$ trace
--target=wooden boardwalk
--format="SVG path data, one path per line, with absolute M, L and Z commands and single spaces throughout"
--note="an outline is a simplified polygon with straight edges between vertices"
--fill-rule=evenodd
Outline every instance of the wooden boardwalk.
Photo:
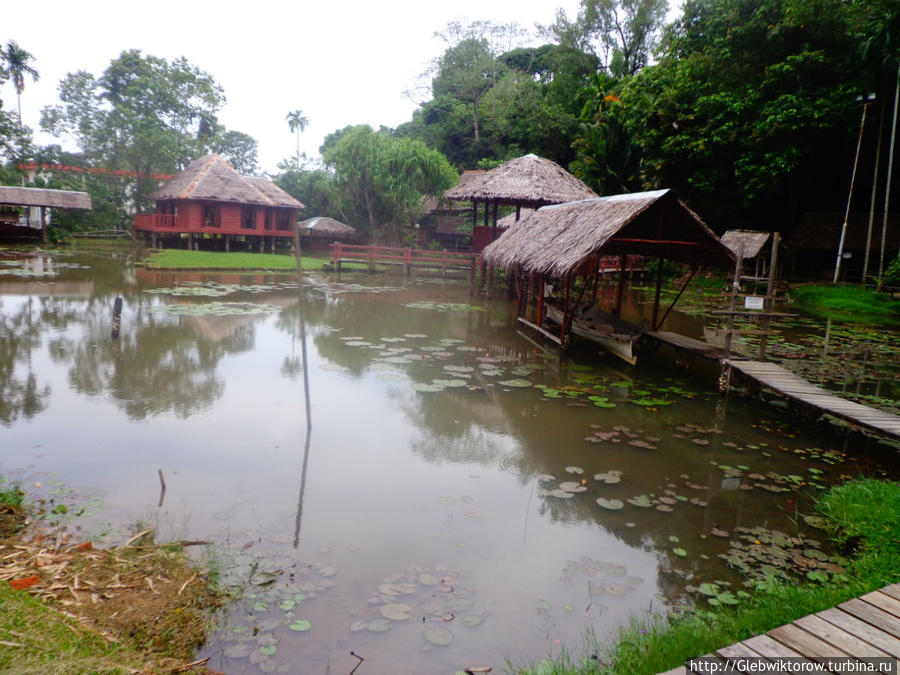
M 724 349 L 700 340 L 682 335 L 677 333 L 665 331 L 648 331 L 645 335 L 664 344 L 670 345 L 677 350 L 683 351 L 709 359 L 716 360 L 723 360 L 727 355 Z M 740 358 L 732 352 L 732 358 Z
M 900 659 L 900 584 L 893 584 L 882 589 L 848 601 L 837 606 L 800 619 L 738 643 L 716 650 L 715 654 L 703 655 L 721 661 L 723 672 L 730 662 L 747 657 L 764 659 L 768 661 L 788 657 L 817 661 L 824 658 L 856 659 L 874 657 Z M 660 675 L 682 675 L 689 672 L 683 665 Z
M 868 407 L 839 397 L 813 384 L 773 363 L 748 360 L 725 359 L 724 363 L 745 376 L 750 378 L 771 389 L 777 393 L 820 411 L 895 438 L 900 438 L 900 417 L 886 412 Z

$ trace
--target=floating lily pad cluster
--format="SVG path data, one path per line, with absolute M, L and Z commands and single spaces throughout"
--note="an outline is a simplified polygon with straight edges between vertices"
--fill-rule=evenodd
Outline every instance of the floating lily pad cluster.
M 486 310 L 483 306 L 460 303 L 439 302 L 431 301 L 418 301 L 405 304 L 404 307 L 415 309 L 419 309 L 443 312 L 482 312 Z
M 266 284 L 225 284 L 214 281 L 204 281 L 200 282 L 184 282 L 172 287 L 148 289 L 143 292 L 150 294 L 191 297 L 220 297 L 240 292 L 256 294 L 287 290 L 294 290 L 298 288 L 296 282 L 274 282 Z
M 599 614 L 610 609 L 604 602 L 615 602 L 615 598 L 622 598 L 632 593 L 644 582 L 643 578 L 629 574 L 626 566 L 619 563 L 605 561 L 583 556 L 579 562 L 569 561 L 561 573 L 560 580 L 565 583 L 576 583 L 580 585 L 586 581 L 589 605 L 586 614 Z M 549 611 L 551 607 L 548 603 L 542 603 L 538 611 L 542 613 Z
M 583 440 L 592 443 L 610 442 L 614 444 L 625 443 L 633 447 L 651 450 L 656 450 L 662 438 L 657 436 L 647 435 L 645 431 L 640 429 L 635 430 L 623 425 L 617 425 L 605 430 L 600 424 L 591 424 L 592 433 Z
M 762 527 L 736 527 L 732 533 L 728 551 L 718 555 L 731 567 L 740 571 L 748 577 L 747 585 L 751 585 L 769 576 L 786 580 L 801 577 L 820 582 L 845 580 L 846 558 L 823 551 L 821 543 L 814 539 L 790 535 L 783 532 Z M 813 519 L 815 525 L 821 525 L 820 521 Z
M 150 306 L 149 311 L 156 313 L 161 313 L 179 316 L 227 316 L 272 314 L 281 311 L 281 307 L 257 303 L 213 301 L 215 302 L 195 304 L 161 304 Z
M 88 266 L 75 263 L 65 263 L 54 260 L 52 264 L 47 266 L 33 269 L 28 267 L 28 258 L 21 259 L 0 259 L 0 275 L 7 276 L 15 276 L 27 278 L 46 278 L 58 276 L 59 271 L 70 269 L 89 269 Z
M 244 552 L 236 552 L 222 565 L 223 573 L 219 581 L 223 587 L 232 588 L 239 598 L 235 605 L 242 611 L 231 611 L 229 624 L 215 630 L 217 640 L 224 642 L 223 655 L 234 660 L 246 659 L 263 672 L 291 672 L 290 664 L 277 662 L 278 643 L 292 633 L 304 633 L 313 629 L 312 623 L 303 616 L 303 603 L 324 593 L 334 586 L 332 579 L 339 572 L 335 567 L 323 562 L 279 556 L 259 559 Z
M 483 612 L 475 612 L 474 592 L 466 585 L 460 572 L 440 565 L 429 567 L 418 565 L 410 565 L 402 572 L 385 579 L 367 599 L 367 606 L 354 612 L 354 620 L 349 627 L 350 632 L 368 631 L 375 633 L 387 632 L 395 628 L 420 631 L 423 651 L 450 644 L 454 639 L 454 630 L 468 630 L 482 625 L 487 615 Z

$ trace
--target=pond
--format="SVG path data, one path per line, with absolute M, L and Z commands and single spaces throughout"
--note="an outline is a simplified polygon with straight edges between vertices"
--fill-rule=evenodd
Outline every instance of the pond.
M 159 540 L 205 540 L 202 556 L 215 562 L 224 583 L 244 589 L 200 654 L 224 672 L 348 672 L 364 658 L 360 673 L 454 672 L 472 666 L 494 666 L 495 672 L 567 650 L 578 654 L 590 633 L 603 642 L 628 620 L 687 604 L 740 604 L 758 570 L 825 581 L 843 573 L 844 559 L 825 545 L 809 501 L 828 486 L 859 475 L 899 477 L 895 449 L 831 424 L 801 429 L 778 407 L 715 394 L 715 378 L 690 376 L 665 362 L 643 359 L 634 369 L 585 347 L 563 361 L 515 332 L 514 303 L 470 294 L 467 281 L 387 275 L 306 276 L 301 289 L 291 275 L 154 273 L 108 254 L 43 254 L 0 264 L 0 471 L 33 493 L 68 504 L 72 528 L 119 543 L 142 527 L 156 527 Z M 678 314 L 676 331 L 703 333 L 702 319 Z M 115 297 L 124 298 L 119 339 L 110 339 Z M 308 431 L 304 385 L 304 346 L 311 418 Z

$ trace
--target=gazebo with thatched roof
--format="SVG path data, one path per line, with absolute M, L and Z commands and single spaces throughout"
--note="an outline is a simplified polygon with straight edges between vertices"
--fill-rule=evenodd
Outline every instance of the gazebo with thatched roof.
M 625 276 L 624 269 L 626 254 L 686 263 L 695 268 L 702 265 L 728 269 L 734 265 L 735 256 L 698 217 L 668 189 L 647 192 L 601 197 L 542 207 L 507 230 L 482 252 L 487 264 L 507 269 L 517 268 L 539 282 L 536 326 L 541 328 L 543 319 L 544 280 L 561 280 L 563 317 L 559 342 L 566 344 L 572 316 L 592 279 L 595 296 L 601 256 L 619 256 L 621 266 L 616 305 L 611 316 L 620 317 Z M 657 278 L 656 295 L 650 327 L 655 331 L 665 318 L 658 320 L 661 276 Z M 572 282 L 578 275 L 584 278 L 580 297 L 572 304 L 569 297 Z M 518 284 L 521 315 L 527 308 L 527 294 L 523 284 Z M 594 296 L 587 299 L 588 306 L 594 303 Z
M 498 206 L 516 206 L 516 221 L 522 207 L 535 208 L 550 204 L 557 204 L 598 196 L 581 181 L 551 160 L 529 154 L 506 162 L 497 167 L 444 192 L 445 199 L 456 201 L 473 201 L 473 237 L 472 250 L 478 252 L 496 238 L 498 227 Z M 484 218 L 482 228 L 477 225 L 478 203 L 484 203 Z M 493 216 L 489 222 L 491 209 Z
M 224 239 L 225 247 L 228 251 L 233 237 L 242 237 L 250 245 L 257 239 L 260 251 L 268 240 L 274 250 L 277 238 L 292 238 L 295 232 L 296 212 L 305 206 L 266 178 L 241 176 L 222 157 L 213 154 L 198 159 L 150 195 L 157 202 L 154 214 L 135 214 L 135 230 L 150 233 L 154 246 L 157 235 L 188 235 L 189 246 L 193 247 L 195 236 L 209 236 Z
M 316 217 L 300 221 L 297 226 L 301 236 L 319 239 L 338 240 L 344 240 L 352 238 L 356 235 L 356 230 L 351 226 L 329 217 Z

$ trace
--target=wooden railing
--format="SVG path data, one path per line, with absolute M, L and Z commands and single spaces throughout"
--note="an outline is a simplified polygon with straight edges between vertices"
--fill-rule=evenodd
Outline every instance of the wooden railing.
M 153 213 L 149 214 L 135 214 L 134 219 L 134 230 L 160 231 L 175 230 L 178 224 L 176 216 L 171 214 L 162 214 Z
M 468 252 L 453 252 L 445 250 L 438 250 L 388 247 L 369 245 L 353 245 L 336 242 L 331 245 L 333 262 L 339 271 L 341 262 L 364 262 L 372 266 L 376 264 L 397 265 L 403 266 L 407 273 L 413 267 L 425 267 L 440 268 L 445 275 L 448 269 L 467 270 L 474 271 L 480 261 L 480 254 Z

